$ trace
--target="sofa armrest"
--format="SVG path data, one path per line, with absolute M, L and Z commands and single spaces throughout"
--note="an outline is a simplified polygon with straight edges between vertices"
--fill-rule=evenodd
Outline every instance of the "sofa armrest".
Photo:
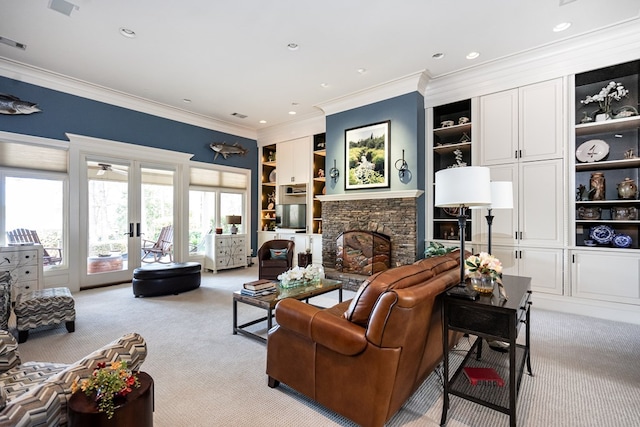
M 20 364 L 21 362 L 18 349 L 18 344 L 14 336 L 9 332 L 4 330 L 0 330 L 0 372 L 4 372 Z
M 329 313 L 322 309 L 292 298 L 288 298 L 279 302 L 276 307 L 276 320 L 279 326 L 297 333 L 315 342 L 341 354 L 352 356 L 360 353 L 366 348 L 367 342 L 363 328 L 345 319 Z

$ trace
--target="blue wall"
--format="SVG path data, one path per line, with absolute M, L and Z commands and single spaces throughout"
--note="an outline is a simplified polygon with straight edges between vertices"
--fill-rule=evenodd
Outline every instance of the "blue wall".
M 326 116 L 326 130 L 327 154 L 326 159 L 327 169 L 332 167 L 335 158 L 340 174 L 337 184 L 327 179 L 327 194 L 348 194 L 364 192 L 380 192 L 410 190 L 425 190 L 426 175 L 425 162 L 425 122 L 424 97 L 418 92 L 412 92 L 407 94 L 346 111 Z M 390 163 L 389 168 L 390 188 L 386 188 L 366 190 L 345 190 L 346 167 L 345 162 L 345 130 L 388 120 L 391 122 L 390 139 Z M 425 236 L 425 194 L 418 201 L 418 221 L 417 226 L 418 254 L 423 253 Z M 396 160 L 401 159 L 403 148 L 405 152 L 405 160 L 408 164 L 409 171 L 402 180 L 394 166 Z
M 257 144 L 254 140 L 204 128 L 80 97 L 3 77 L 0 77 L 0 93 L 10 94 L 26 101 L 37 103 L 42 112 L 26 115 L 8 115 L 0 114 L 0 130 L 15 133 L 67 141 L 66 133 L 76 134 L 121 142 L 194 154 L 191 160 L 247 169 L 252 171 L 250 210 L 254 213 L 258 211 L 257 165 L 258 153 Z M 215 154 L 208 146 L 213 142 L 238 143 L 250 151 L 244 156 L 230 156 L 226 160 L 221 156 L 213 160 Z M 258 218 L 253 214 L 251 229 L 251 246 L 256 252 Z

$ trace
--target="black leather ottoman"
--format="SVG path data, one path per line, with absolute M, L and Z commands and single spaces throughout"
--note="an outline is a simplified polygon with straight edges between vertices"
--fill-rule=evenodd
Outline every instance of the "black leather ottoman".
M 185 263 L 153 264 L 135 269 L 133 273 L 133 293 L 135 297 L 144 296 L 155 296 L 172 294 L 176 294 L 198 288 L 201 282 L 201 264 L 196 262 L 189 262 Z

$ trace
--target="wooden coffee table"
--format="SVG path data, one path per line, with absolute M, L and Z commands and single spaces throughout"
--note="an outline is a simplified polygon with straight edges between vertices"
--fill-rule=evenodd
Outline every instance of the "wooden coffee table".
M 284 288 L 278 287 L 276 292 L 265 296 L 254 296 L 242 295 L 240 290 L 233 293 L 233 334 L 235 335 L 239 333 L 262 342 L 266 342 L 266 338 L 247 330 L 246 328 L 266 320 L 267 322 L 267 330 L 272 328 L 273 310 L 278 302 L 285 298 L 294 298 L 308 303 L 309 298 L 313 297 L 337 290 L 339 293 L 339 302 L 342 302 L 342 282 L 338 280 L 322 279 L 317 283 L 291 288 Z M 258 319 L 239 325 L 238 326 L 237 305 L 239 302 L 267 310 L 267 315 Z

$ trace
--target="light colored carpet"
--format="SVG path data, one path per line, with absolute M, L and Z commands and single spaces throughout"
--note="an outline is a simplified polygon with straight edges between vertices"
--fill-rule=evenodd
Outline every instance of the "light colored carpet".
M 67 333 L 64 327 L 32 331 L 28 341 L 19 347 L 23 361 L 47 361 L 71 363 L 127 332 L 137 331 L 147 340 L 149 353 L 143 367 L 155 380 L 155 425 L 159 427 L 194 426 L 354 426 L 354 424 L 316 404 L 283 385 L 276 389 L 269 389 L 265 372 L 265 345 L 241 335 L 232 335 L 232 293 L 245 282 L 258 278 L 255 267 L 204 274 L 201 288 L 183 294 L 149 298 L 133 298 L 130 283 L 75 293 L 77 316 L 76 333 Z M 534 377 L 523 377 L 517 412 L 518 426 L 536 426 L 615 427 L 640 425 L 640 326 L 535 309 L 535 293 L 532 314 L 532 361 Z M 442 403 L 442 390 L 438 376 L 434 372 L 387 426 L 439 426 Z M 452 396 L 448 422 L 449 427 L 508 426 L 508 416 Z M 264 311 L 239 304 L 240 323 L 263 315 Z M 337 293 L 315 299 L 316 304 L 329 305 L 338 300 Z M 257 330 L 265 331 L 265 326 L 257 326 Z

